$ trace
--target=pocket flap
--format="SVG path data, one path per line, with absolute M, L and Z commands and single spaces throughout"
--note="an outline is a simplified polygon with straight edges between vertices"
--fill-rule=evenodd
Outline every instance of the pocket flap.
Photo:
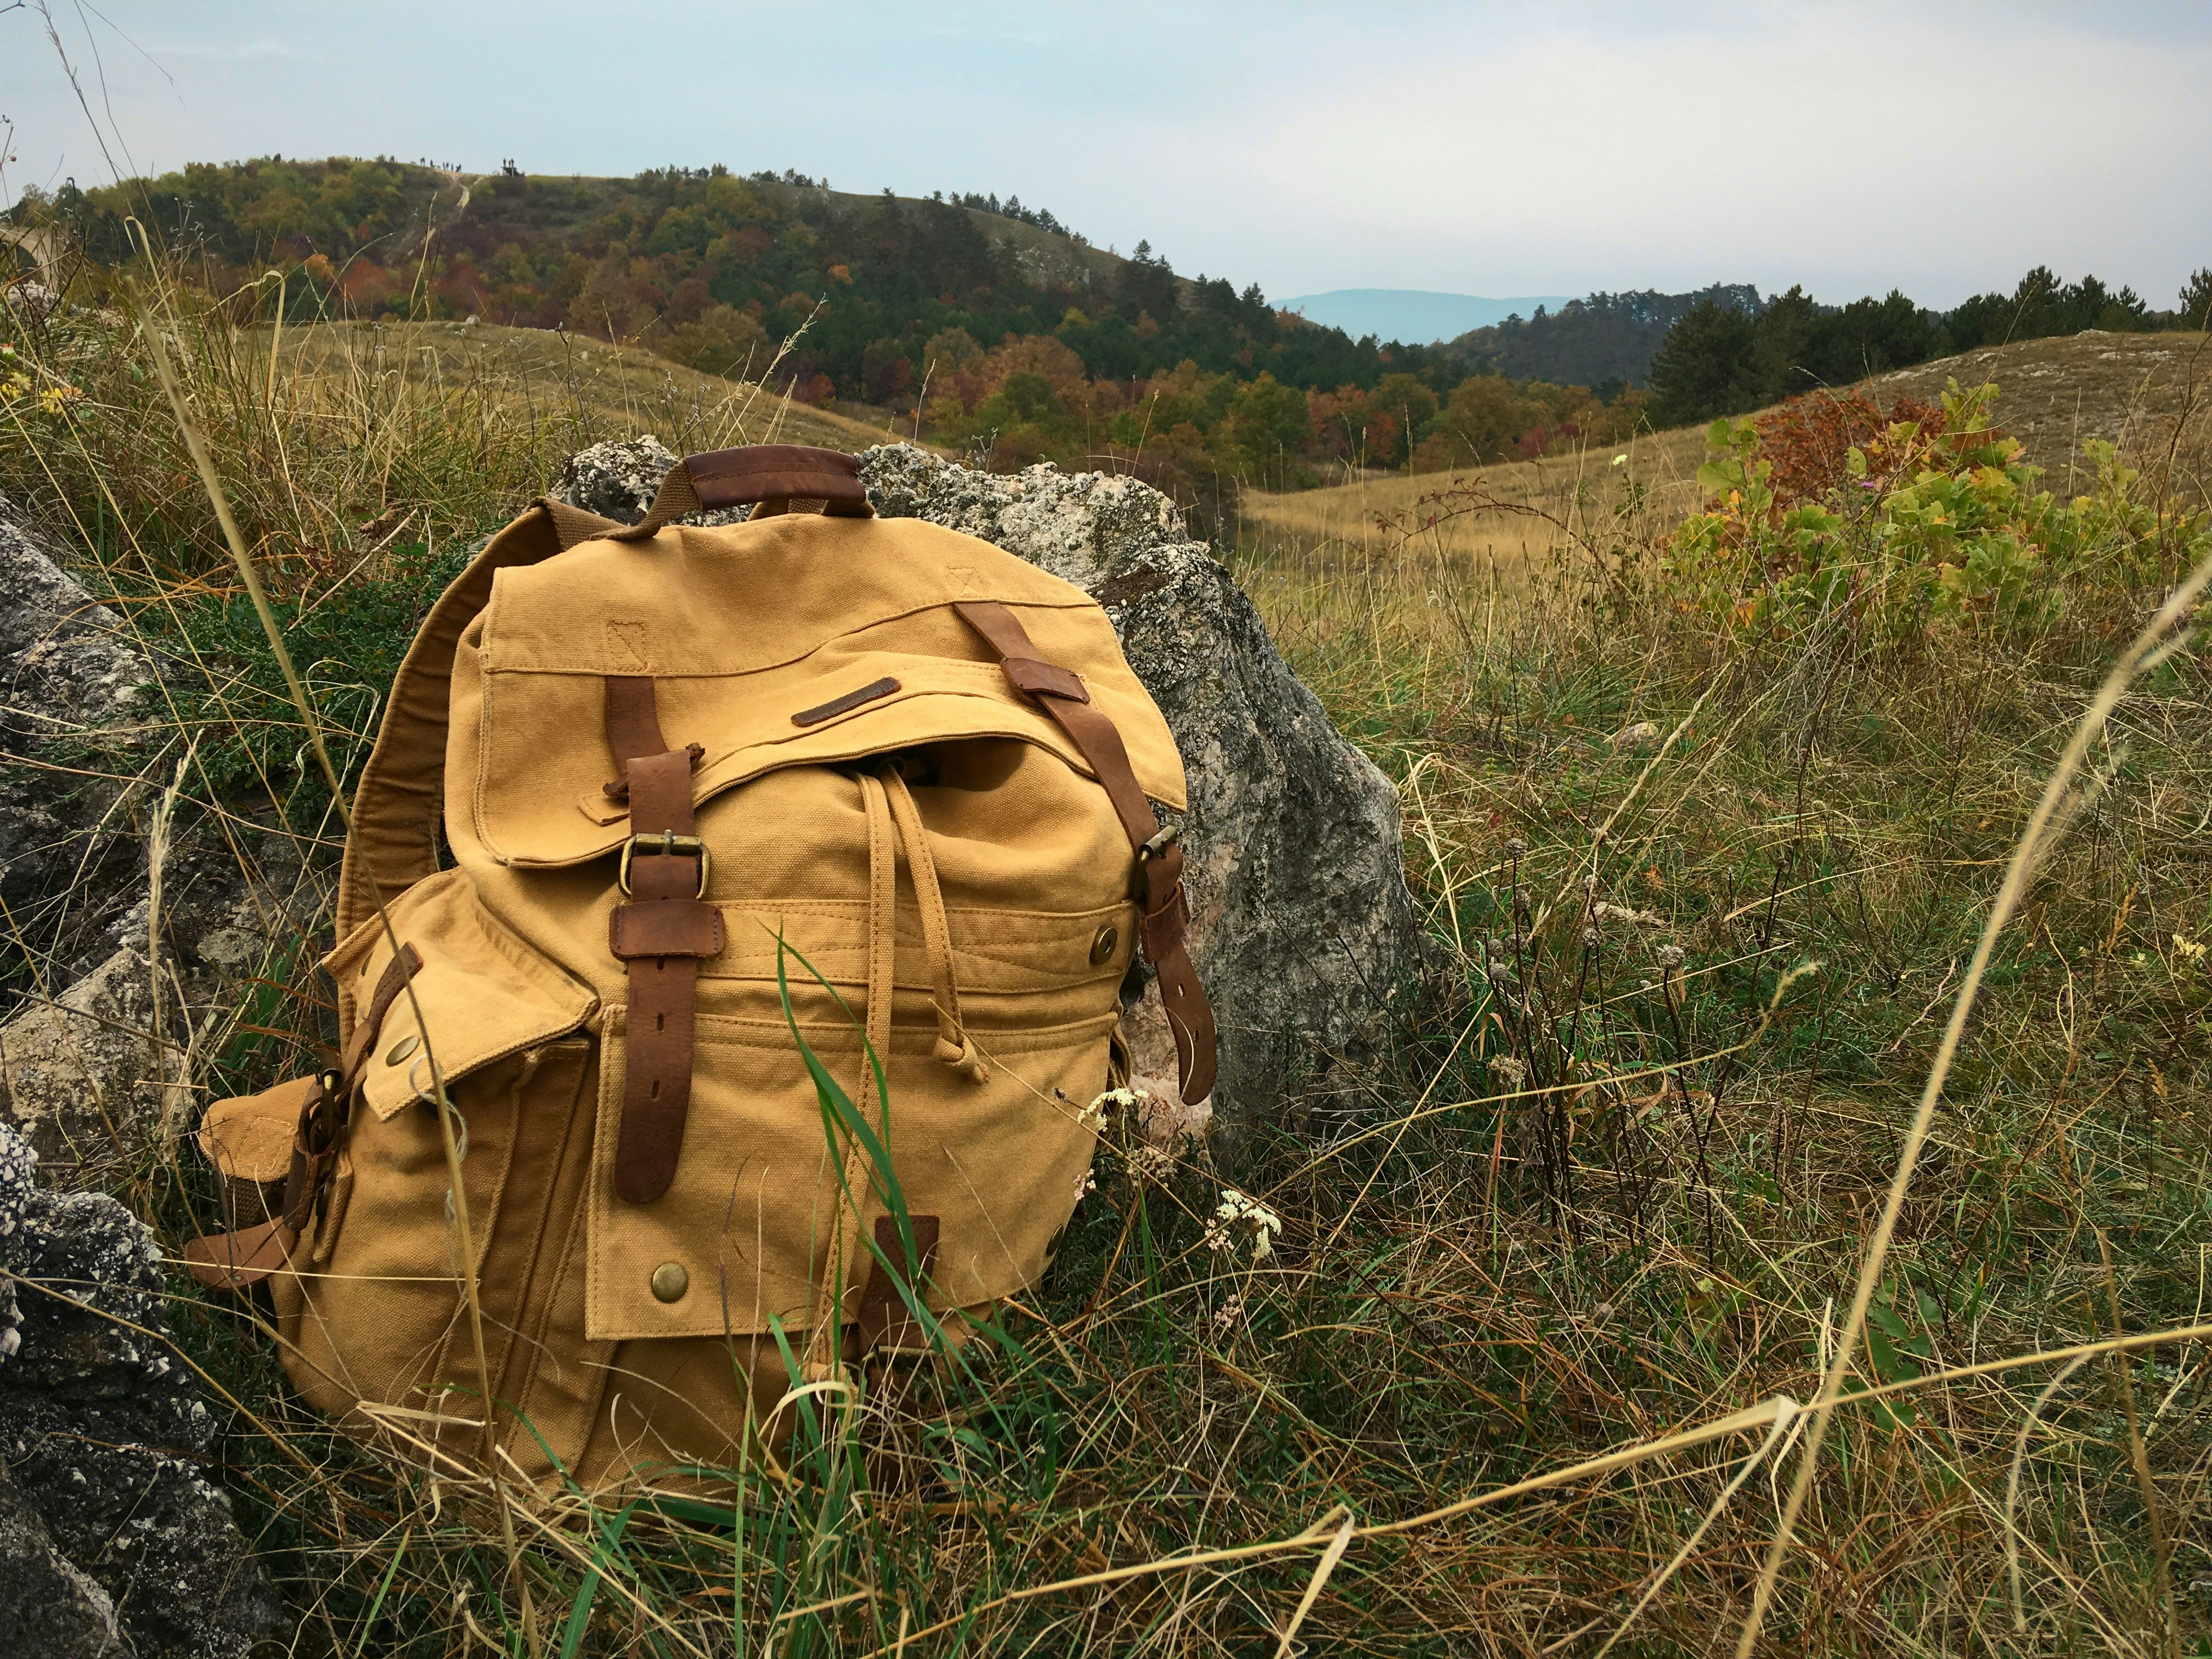
M 281 1182 L 287 1179 L 300 1114 L 320 1086 L 315 1076 L 289 1079 L 255 1095 L 223 1099 L 210 1105 L 196 1138 L 200 1151 L 212 1166 L 228 1179 L 264 1183 Z
M 595 994 L 525 945 L 483 908 L 465 873 L 456 868 L 427 878 L 390 905 L 392 929 L 371 917 L 325 963 L 340 985 L 346 1032 L 392 954 L 392 937 L 416 949 L 422 963 L 404 992 L 392 1001 L 364 1068 L 362 1095 L 380 1118 L 388 1119 L 404 1105 L 431 1092 L 434 1067 L 448 1086 L 473 1071 L 575 1030 L 597 1011 Z

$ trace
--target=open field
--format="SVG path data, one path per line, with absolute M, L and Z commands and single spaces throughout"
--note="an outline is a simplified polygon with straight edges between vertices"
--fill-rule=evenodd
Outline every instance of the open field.
M 969 1370 L 866 1402 L 783 1466 L 732 1472 L 726 1505 L 597 1510 L 570 1492 L 521 1508 L 518 1547 L 480 1523 L 481 1477 L 436 1480 L 349 1442 L 289 1395 L 259 1324 L 173 1274 L 172 1307 L 185 1354 L 223 1389 L 218 1478 L 305 1623 L 301 1651 L 393 1656 L 1249 1656 L 1657 1657 L 1731 1652 L 1783 1537 L 1759 1656 L 2172 1655 L 2212 1648 L 2212 687 L 2200 647 L 2161 625 L 2166 653 L 2100 703 L 2105 677 L 2212 544 L 2212 528 L 2112 480 L 2083 506 L 2031 514 L 2014 478 L 1942 477 L 1942 501 L 1840 500 L 1826 585 L 1802 583 L 1773 526 L 1717 514 L 1690 534 L 1699 433 L 1487 474 L 1486 498 L 1420 503 L 1449 479 L 1395 479 L 1249 503 L 1236 564 L 1275 637 L 1340 728 L 1398 784 L 1409 880 L 1436 955 L 1399 988 L 1389 1051 L 1330 1066 L 1237 1143 L 1164 1160 L 1111 1138 L 1054 1268 Z M 309 337 L 270 362 L 173 295 L 200 407 L 251 544 L 296 596 L 292 649 L 343 655 L 362 692 L 405 640 L 439 556 L 362 568 L 359 518 L 416 514 L 449 550 L 542 486 L 576 435 L 793 435 L 655 363 L 619 359 L 596 392 L 536 341 L 409 339 L 407 373 L 358 336 Z M 73 749 L 52 763 L 179 780 L 171 806 L 297 847 L 312 884 L 331 879 L 330 805 L 300 764 L 300 732 L 131 342 L 85 324 L 24 342 L 85 386 L 76 414 L 16 405 L 0 482 L 82 541 L 87 579 L 121 590 L 149 648 L 177 665 L 175 715 L 113 756 Z M 258 993 L 259 1027 L 209 1036 L 193 1083 L 227 1092 L 302 1066 L 323 995 L 307 938 Z M 173 1249 L 216 1212 L 203 1173 L 152 1156 L 127 1194 Z M 1207 1226 L 1231 1188 L 1274 1212 L 1273 1249 L 1225 1248 Z M 359 764 L 378 698 L 330 694 L 321 708 L 342 770 Z M 2121 407 L 2130 380 L 2089 341 L 2081 410 Z M 1798 1411 L 1826 1382 L 1846 1396 L 1822 1431 Z M 2035 430 L 2045 445 L 2068 400 L 2054 369 Z M 876 1482 L 871 1453 L 905 1455 L 905 1479 Z

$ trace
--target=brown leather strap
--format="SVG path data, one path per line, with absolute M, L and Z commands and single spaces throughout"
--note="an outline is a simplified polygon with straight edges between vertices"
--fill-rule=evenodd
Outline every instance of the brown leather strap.
M 914 1349 L 924 1346 L 926 1332 L 901 1293 L 902 1284 L 911 1284 L 918 1301 L 933 1272 L 939 1240 L 940 1221 L 936 1215 L 910 1215 L 908 1218 L 915 1247 L 916 1262 L 908 1264 L 895 1217 L 884 1214 L 874 1220 L 874 1239 L 879 1254 L 865 1284 L 858 1315 L 858 1337 L 863 1355 L 884 1349 Z M 885 1262 L 892 1264 L 893 1272 L 886 1272 Z
M 351 1037 L 342 1053 L 339 1070 L 349 1079 L 357 1076 L 369 1048 L 373 1046 L 392 1005 L 409 980 L 422 969 L 422 957 L 413 944 L 403 945 L 380 977 L 365 1007 L 362 1012 Z
M 872 517 L 854 457 L 839 452 L 802 446 L 763 445 L 702 453 L 679 462 L 663 477 L 649 511 L 638 524 L 605 533 L 610 540 L 647 540 L 669 522 L 702 511 L 714 511 L 742 504 L 805 499 L 821 502 L 817 511 L 833 516 Z
M 606 732 L 619 776 L 629 760 L 668 752 L 671 747 L 662 732 L 659 723 L 655 684 L 650 676 L 607 676 L 605 682 Z
M 1159 981 L 1164 1006 L 1177 1045 L 1180 1091 L 1186 1103 L 1195 1103 L 1211 1093 L 1216 1075 L 1218 1039 L 1214 1016 L 1185 948 L 1189 909 L 1182 881 L 1184 856 L 1181 847 L 1165 840 L 1113 720 L 1092 703 L 1078 675 L 1040 659 L 1025 629 L 1012 611 L 994 601 L 958 603 L 952 608 L 999 653 L 1011 684 L 1039 702 L 1068 735 L 1107 793 L 1139 858 L 1142 947 Z
M 725 941 L 720 914 L 703 901 L 707 857 L 696 840 L 691 778 L 694 751 L 668 749 L 659 724 L 651 678 L 611 678 L 608 683 L 608 735 L 629 795 L 631 837 L 623 860 L 629 902 L 616 908 L 610 921 L 610 951 L 629 966 L 623 1109 L 614 1165 L 614 1189 L 626 1202 L 653 1202 L 667 1190 L 678 1166 L 691 1087 L 698 959 L 720 953 Z M 637 744 L 659 743 L 655 751 L 638 752 Z

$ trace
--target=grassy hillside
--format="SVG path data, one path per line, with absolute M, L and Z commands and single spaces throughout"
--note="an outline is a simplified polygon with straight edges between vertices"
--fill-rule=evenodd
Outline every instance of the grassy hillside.
M 1706 456 L 1705 428 L 1696 426 L 1632 435 L 1612 444 L 1481 469 L 1480 490 L 1454 493 L 1452 471 L 1361 477 L 1333 487 L 1292 493 L 1246 491 L 1238 504 L 1249 536 L 1326 558 L 1370 559 L 1407 552 L 1516 573 L 1586 542 L 1609 546 L 1614 526 L 1613 457 L 1627 455 L 1621 471 L 1645 492 L 1639 514 L 1678 516 L 1697 499 L 1697 470 Z M 2045 485 L 2069 496 L 2085 485 L 2082 445 L 2095 439 L 2117 443 L 2142 465 L 2162 462 L 2185 411 L 2203 416 L 2204 374 L 2212 364 L 2212 337 L 2201 333 L 2113 334 L 2094 332 L 1977 350 L 1876 377 L 1856 387 L 1887 405 L 1902 397 L 1938 402 L 1948 380 L 2000 385 L 1996 416 L 2004 429 L 2024 442 L 2026 459 L 2045 469 Z M 2205 480 L 2184 466 L 2175 482 L 2202 493 Z
M 1481 558 L 1418 523 L 1362 541 L 1249 520 L 1237 570 L 1330 719 L 1396 781 L 1435 970 L 1397 987 L 1390 1051 L 1288 1097 L 1234 1148 L 1152 1147 L 1117 1117 L 1057 1264 L 968 1368 L 866 1394 L 781 1463 L 730 1471 L 724 1503 L 605 1508 L 572 1491 L 518 1507 L 513 1547 L 491 1528 L 483 1471 L 422 1472 L 343 1438 L 288 1392 L 259 1325 L 172 1274 L 183 1353 L 216 1383 L 219 1480 L 320 1651 L 436 1659 L 476 1655 L 1269 1655 L 1681 1656 L 1731 1651 L 1776 1561 L 1759 1655 L 2175 1654 L 2212 1644 L 2212 1406 L 2203 1266 L 2212 1250 L 2212 680 L 2186 620 L 2212 559 L 2212 520 L 2174 506 L 2212 453 L 2201 411 L 2143 473 L 2093 453 L 2076 499 L 2047 495 L 1971 397 L 1914 435 L 1806 457 L 1747 429 L 1696 483 L 1697 432 L 1498 472 L 1476 511 L 1504 513 Z M 625 356 L 596 382 L 529 335 L 303 333 L 276 356 L 180 288 L 155 297 L 343 772 L 359 765 L 392 659 L 457 549 L 543 486 L 570 446 L 643 413 L 676 449 L 761 415 Z M 73 738 L 41 763 L 177 781 L 165 811 L 295 842 L 325 889 L 336 853 L 295 712 L 236 585 L 137 334 L 91 307 L 33 325 L 0 307 L 0 487 L 79 537 L 87 574 L 174 671 L 170 705 L 109 755 Z M 193 1036 L 194 1085 L 224 1093 L 313 1064 L 320 933 L 267 962 L 251 1008 Z M 2069 399 L 2148 460 L 2157 428 L 2129 422 L 2130 362 L 2090 337 L 2070 360 L 2001 357 L 1977 374 L 2053 362 L 2049 398 L 2019 397 L 2047 464 Z M 189 1155 L 154 1156 L 125 1192 L 173 1248 L 216 1217 L 213 1187 Z M 1450 484 L 1416 477 L 1357 513 Z M 1218 1225 L 1256 1202 L 1279 1226 Z
M 553 393 L 565 403 L 582 430 L 629 433 L 696 432 L 695 449 L 745 443 L 798 443 L 851 451 L 913 434 L 808 405 L 760 385 L 692 370 L 645 350 L 594 339 L 481 323 L 333 324 L 293 326 L 276 334 L 287 368 L 306 384 L 321 383 L 335 390 L 362 375 L 396 373 L 426 388 L 483 398 L 496 409 L 526 408 Z M 257 345 L 273 331 L 259 330 Z
M 1216 501 L 1243 482 L 1306 483 L 1335 460 L 1391 466 L 1419 448 L 1476 459 L 1542 451 L 1580 433 L 1632 427 L 1638 400 L 1595 398 L 1587 386 L 1485 378 L 1452 410 L 1467 372 L 1428 347 L 1389 348 L 1271 307 L 1257 286 L 1179 275 L 1145 243 L 1120 258 L 1006 204 L 999 214 L 958 201 L 843 194 L 799 177 L 665 168 L 625 179 L 541 176 L 456 177 L 386 161 L 289 161 L 273 157 L 47 196 L 29 191 L 8 216 L 40 237 L 57 229 L 99 270 L 126 256 L 126 220 L 153 226 L 197 285 L 223 296 L 237 320 L 463 321 L 549 329 L 633 345 L 699 370 L 758 379 L 774 362 L 776 392 L 802 404 L 883 409 L 906 428 L 1005 471 L 1044 459 L 1111 458 L 1192 503 Z

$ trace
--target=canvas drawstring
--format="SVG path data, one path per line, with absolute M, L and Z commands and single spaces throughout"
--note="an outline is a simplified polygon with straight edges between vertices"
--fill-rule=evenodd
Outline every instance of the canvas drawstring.
M 963 1026 L 951 945 L 949 917 L 917 804 L 895 763 L 858 774 L 867 834 L 869 879 L 864 1030 L 875 1065 L 863 1054 L 856 1101 L 871 1101 L 886 1146 L 892 1138 L 886 1103 L 876 1085 L 875 1066 L 888 1073 L 894 995 L 898 857 L 902 851 L 916 896 L 938 1027 L 933 1058 L 977 1083 L 988 1079 L 988 1068 Z M 808 1372 L 810 1381 L 842 1373 L 835 1355 L 836 1322 L 824 1322 L 817 1331 Z M 866 1256 L 856 1212 L 848 1218 L 838 1281 L 850 1286 Z M 856 1141 L 848 1151 L 844 1176 L 847 1189 L 862 1208 L 869 1190 L 866 1150 Z M 935 1217 L 915 1218 L 915 1227 L 927 1224 L 933 1255 Z M 865 1275 L 872 1285 L 880 1275 L 872 1270 Z
M 918 808 L 902 775 L 894 768 L 884 773 L 884 782 L 915 891 L 933 983 L 933 1003 L 939 1030 L 933 1057 L 975 1082 L 987 1081 L 989 1074 L 962 1021 L 953 967 L 948 916 Z

